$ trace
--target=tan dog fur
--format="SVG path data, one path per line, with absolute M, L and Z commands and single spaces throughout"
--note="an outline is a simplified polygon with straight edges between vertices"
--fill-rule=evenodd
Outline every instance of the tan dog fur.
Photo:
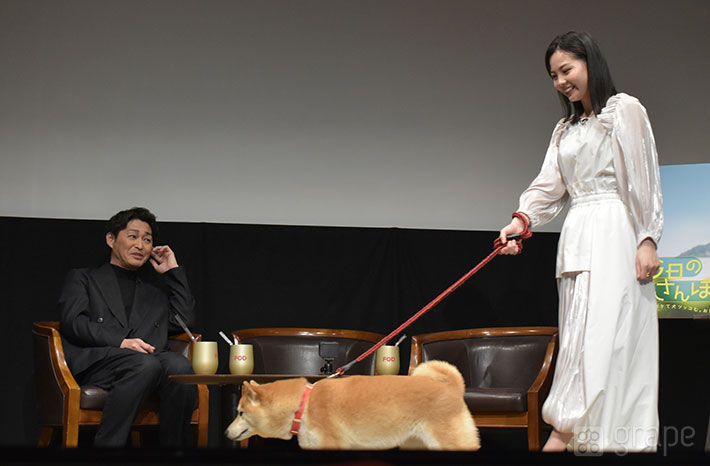
M 418 366 L 410 376 L 357 376 L 323 379 L 316 383 L 308 400 L 298 436 L 299 445 L 305 449 L 388 449 L 398 447 L 410 449 L 424 448 L 435 450 L 478 450 L 480 446 L 478 431 L 463 399 L 464 383 L 462 376 L 454 366 L 442 361 L 430 361 Z M 224 432 L 229 439 L 240 441 L 255 435 L 268 438 L 290 439 L 292 422 L 308 382 L 304 377 L 260 385 L 253 381 L 244 382 L 236 418 Z

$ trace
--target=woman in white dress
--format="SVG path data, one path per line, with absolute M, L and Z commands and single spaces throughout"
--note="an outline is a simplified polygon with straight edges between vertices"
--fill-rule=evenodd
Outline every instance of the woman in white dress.
M 548 72 L 564 106 L 566 115 L 556 126 L 540 172 L 520 198 L 519 208 L 510 224 L 500 231 L 501 241 L 506 245 L 501 254 L 517 254 L 520 246 L 517 241 L 506 242 L 506 236 L 545 224 L 557 215 L 569 201 L 570 207 L 559 239 L 556 272 L 558 284 L 560 345 L 551 391 L 543 407 L 543 417 L 554 429 L 543 451 L 562 451 L 573 438 L 576 451 L 592 453 L 603 451 L 655 451 L 658 437 L 658 328 L 655 296 L 652 278 L 660 266 L 656 248 L 662 232 L 663 216 L 657 153 L 651 126 L 645 108 L 633 97 L 616 91 L 607 64 L 596 43 L 588 33 L 571 32 L 556 37 L 548 48 L 545 59 Z

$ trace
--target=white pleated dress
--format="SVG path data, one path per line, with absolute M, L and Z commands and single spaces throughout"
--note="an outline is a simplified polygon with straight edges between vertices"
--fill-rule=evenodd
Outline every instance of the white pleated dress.
M 530 217 L 533 229 L 551 220 L 569 201 L 570 207 L 559 240 L 556 272 L 559 286 L 559 321 L 560 345 L 551 391 L 543 407 L 543 419 L 561 432 L 573 432 L 576 447 L 587 445 L 586 451 L 655 451 L 658 437 L 658 327 L 653 283 L 636 280 L 635 258 L 638 245 L 647 237 L 659 242 L 663 224 L 662 199 L 655 141 L 645 109 L 636 99 L 625 94 L 612 96 L 600 114 L 576 125 L 561 121 L 556 127 L 540 173 L 521 197 L 519 209 Z

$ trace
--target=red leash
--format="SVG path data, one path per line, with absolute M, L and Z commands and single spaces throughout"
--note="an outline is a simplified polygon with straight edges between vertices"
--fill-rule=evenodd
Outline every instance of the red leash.
M 433 300 L 426 305 L 410 318 L 372 347 L 354 360 L 339 368 L 329 377 L 334 377 L 342 375 L 355 364 L 363 360 L 394 337 L 424 314 L 440 303 L 444 299 L 463 284 L 496 256 L 505 246 L 498 237 L 494 243 L 494 248 L 493 252 Z M 527 219 L 517 212 L 513 216 L 522 220 L 525 226 L 522 233 L 508 236 L 507 239 L 517 241 L 519 249 L 518 253 L 522 252 L 522 240 L 532 237 Z

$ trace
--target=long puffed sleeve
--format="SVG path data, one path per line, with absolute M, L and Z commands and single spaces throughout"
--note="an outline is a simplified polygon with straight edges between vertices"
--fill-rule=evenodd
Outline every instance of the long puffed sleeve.
M 530 218 L 530 227 L 538 227 L 552 220 L 565 206 L 568 196 L 563 178 L 559 168 L 558 158 L 560 137 L 567 124 L 561 120 L 555 127 L 542 167 L 538 175 L 520 197 L 518 210 L 526 214 Z
M 620 93 L 610 98 L 606 106 L 599 116 L 600 121 L 611 132 L 616 176 L 620 195 L 629 212 L 636 233 L 637 245 L 647 238 L 651 238 L 657 245 L 661 237 L 664 218 L 657 149 L 651 125 L 645 108 L 637 99 L 626 94 Z

